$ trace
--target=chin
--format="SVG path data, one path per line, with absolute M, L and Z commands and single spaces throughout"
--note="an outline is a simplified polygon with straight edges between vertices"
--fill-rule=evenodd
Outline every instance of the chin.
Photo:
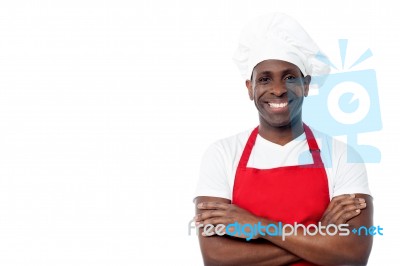
M 265 123 L 266 123 L 271 126 L 274 127 L 287 127 L 291 125 L 291 123 L 290 119 L 279 120 L 275 120 L 267 119 L 269 120 L 264 119 Z
M 289 122 L 270 122 L 272 123 L 268 123 L 272 126 L 277 128 L 290 127 L 291 125 L 291 123 Z
M 277 128 L 285 128 L 290 127 L 295 124 L 298 120 L 298 118 L 284 116 L 278 117 L 270 117 L 260 116 L 260 118 L 263 122 L 264 123 L 272 127 Z

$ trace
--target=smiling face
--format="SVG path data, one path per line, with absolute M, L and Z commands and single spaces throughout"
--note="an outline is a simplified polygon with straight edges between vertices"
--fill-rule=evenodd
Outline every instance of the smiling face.
M 302 104 L 304 96 L 307 96 L 309 88 L 310 76 L 303 77 L 299 68 L 295 65 L 286 61 L 276 60 L 266 60 L 261 62 L 254 68 L 253 73 L 252 80 L 247 80 L 246 84 L 251 101 L 254 100 L 255 105 L 259 113 L 260 121 L 264 126 L 271 127 L 285 127 L 290 126 L 295 123 L 301 121 Z

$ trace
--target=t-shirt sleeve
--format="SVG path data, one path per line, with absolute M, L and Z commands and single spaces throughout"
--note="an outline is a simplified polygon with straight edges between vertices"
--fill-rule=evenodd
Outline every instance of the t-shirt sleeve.
M 198 182 L 197 187 L 195 193 L 195 198 L 199 196 L 207 196 L 225 198 L 231 200 L 231 192 L 228 181 L 228 175 L 226 163 L 227 158 L 223 151 L 222 147 L 219 146 L 218 143 L 213 143 L 207 150 L 203 156 L 201 163 Z
M 341 153 L 338 158 L 337 164 L 335 181 L 333 189 L 333 197 L 344 194 L 349 194 L 356 193 L 372 195 L 369 189 L 368 178 L 366 168 L 360 155 L 352 148 L 344 144 L 345 148 L 341 149 Z

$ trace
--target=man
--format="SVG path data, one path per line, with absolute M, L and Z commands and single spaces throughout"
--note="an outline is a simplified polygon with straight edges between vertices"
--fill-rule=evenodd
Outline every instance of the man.
M 347 155 L 356 156 L 346 145 L 308 127 L 302 120 L 302 100 L 307 96 L 312 76 L 321 76 L 329 73 L 329 68 L 316 58 L 324 56 L 302 27 L 293 19 L 283 14 L 276 13 L 256 19 L 244 29 L 234 60 L 245 78 L 249 96 L 258 110 L 259 124 L 256 128 L 216 142 L 208 150 L 203 158 L 195 200 L 196 214 L 194 219 L 202 232 L 205 225 L 259 225 L 265 230 L 251 236 L 252 240 L 244 240 L 248 235 L 239 232 L 229 235 L 219 236 L 217 231 L 212 235 L 198 235 L 205 265 L 366 265 L 372 246 L 372 237 L 355 234 L 342 235 L 318 231 L 308 232 L 306 226 L 318 224 L 322 226 L 348 224 L 348 229 L 372 226 L 373 205 L 369 190 L 365 168 L 362 163 L 348 163 Z M 284 239 L 274 230 L 267 232 L 266 227 L 274 228 L 301 223 L 296 234 L 287 235 Z

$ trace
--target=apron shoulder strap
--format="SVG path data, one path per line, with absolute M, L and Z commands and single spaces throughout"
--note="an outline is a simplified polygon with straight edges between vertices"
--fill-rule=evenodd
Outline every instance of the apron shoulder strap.
M 256 139 L 258 134 L 258 125 L 252 132 L 249 138 L 248 139 L 243 152 L 240 159 L 238 166 L 238 168 L 246 168 L 252 150 L 255 144 Z
M 317 166 L 323 166 L 323 162 L 322 162 L 320 154 L 321 152 L 315 139 L 314 135 L 309 127 L 305 124 L 303 124 L 304 129 L 310 152 L 313 158 L 314 164 Z

